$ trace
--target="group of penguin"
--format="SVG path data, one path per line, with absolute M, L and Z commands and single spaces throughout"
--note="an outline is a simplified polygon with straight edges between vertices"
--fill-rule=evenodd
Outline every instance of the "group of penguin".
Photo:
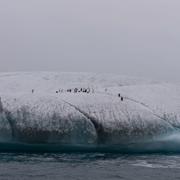
M 67 92 L 70 93 L 81 93 L 79 92 L 86 93 L 90 93 L 91 91 L 91 90 L 90 88 L 76 88 L 72 89 L 68 89 L 64 91 L 63 89 L 60 89 L 55 92 L 58 93 Z M 93 89 L 92 92 L 94 92 L 94 91 Z
M 72 89 L 69 89 L 65 90 L 65 92 L 72 93 L 72 92 L 77 93 L 83 92 L 84 93 L 88 93 L 89 95 L 90 92 L 94 93 L 94 89 L 91 90 L 90 88 L 76 88 Z M 64 90 L 62 89 L 58 89 L 60 90 L 56 90 L 56 94 L 64 92 Z M 118 93 L 118 97 L 122 100 L 120 101 L 124 101 L 124 97 L 122 97 L 120 93 Z M 32 93 L 34 93 L 34 89 L 32 89 Z
M 122 94 L 118 93 L 118 96 L 121 100 L 122 101 L 125 99 L 120 95 Z

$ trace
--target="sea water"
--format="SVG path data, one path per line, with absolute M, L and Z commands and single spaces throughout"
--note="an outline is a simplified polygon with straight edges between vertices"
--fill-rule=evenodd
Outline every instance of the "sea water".
M 0 179 L 3 180 L 33 180 L 90 180 L 117 180 L 121 179 L 130 180 L 150 180 L 154 179 L 163 180 L 167 180 L 180 179 L 180 155 L 176 154 L 130 154 L 96 153 L 40 153 L 36 154 L 16 153 L 0 153 Z

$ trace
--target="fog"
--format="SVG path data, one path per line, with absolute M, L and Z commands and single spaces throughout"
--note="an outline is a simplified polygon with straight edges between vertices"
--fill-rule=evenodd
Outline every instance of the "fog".
M 180 5 L 180 0 L 124 0 L 126 1 L 118 0 L 0 0 L 0 72 L 11 71 L 66 71 L 110 73 L 122 74 L 134 76 L 138 76 L 162 80 L 179 81 L 180 73 L 180 13 L 179 9 Z

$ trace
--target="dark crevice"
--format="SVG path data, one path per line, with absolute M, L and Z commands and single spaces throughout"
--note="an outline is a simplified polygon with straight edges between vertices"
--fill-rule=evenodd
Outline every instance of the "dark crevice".
M 96 131 L 96 132 L 98 139 L 98 143 L 101 144 L 99 143 L 104 143 L 106 139 L 107 134 L 104 129 L 103 125 L 100 123 L 99 123 L 97 119 L 91 116 L 87 113 L 82 110 L 78 107 L 73 104 L 70 103 L 64 100 L 61 100 L 66 103 L 72 107 L 87 118 L 93 125 Z

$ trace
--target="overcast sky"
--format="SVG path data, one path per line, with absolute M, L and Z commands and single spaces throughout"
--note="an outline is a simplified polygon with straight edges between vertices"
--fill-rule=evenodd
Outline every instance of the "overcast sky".
M 172 80 L 178 80 L 180 76 L 180 0 L 0 0 L 0 71 L 36 71 L 38 70 L 75 71 L 115 73 L 136 76 L 141 76 L 155 79 Z

